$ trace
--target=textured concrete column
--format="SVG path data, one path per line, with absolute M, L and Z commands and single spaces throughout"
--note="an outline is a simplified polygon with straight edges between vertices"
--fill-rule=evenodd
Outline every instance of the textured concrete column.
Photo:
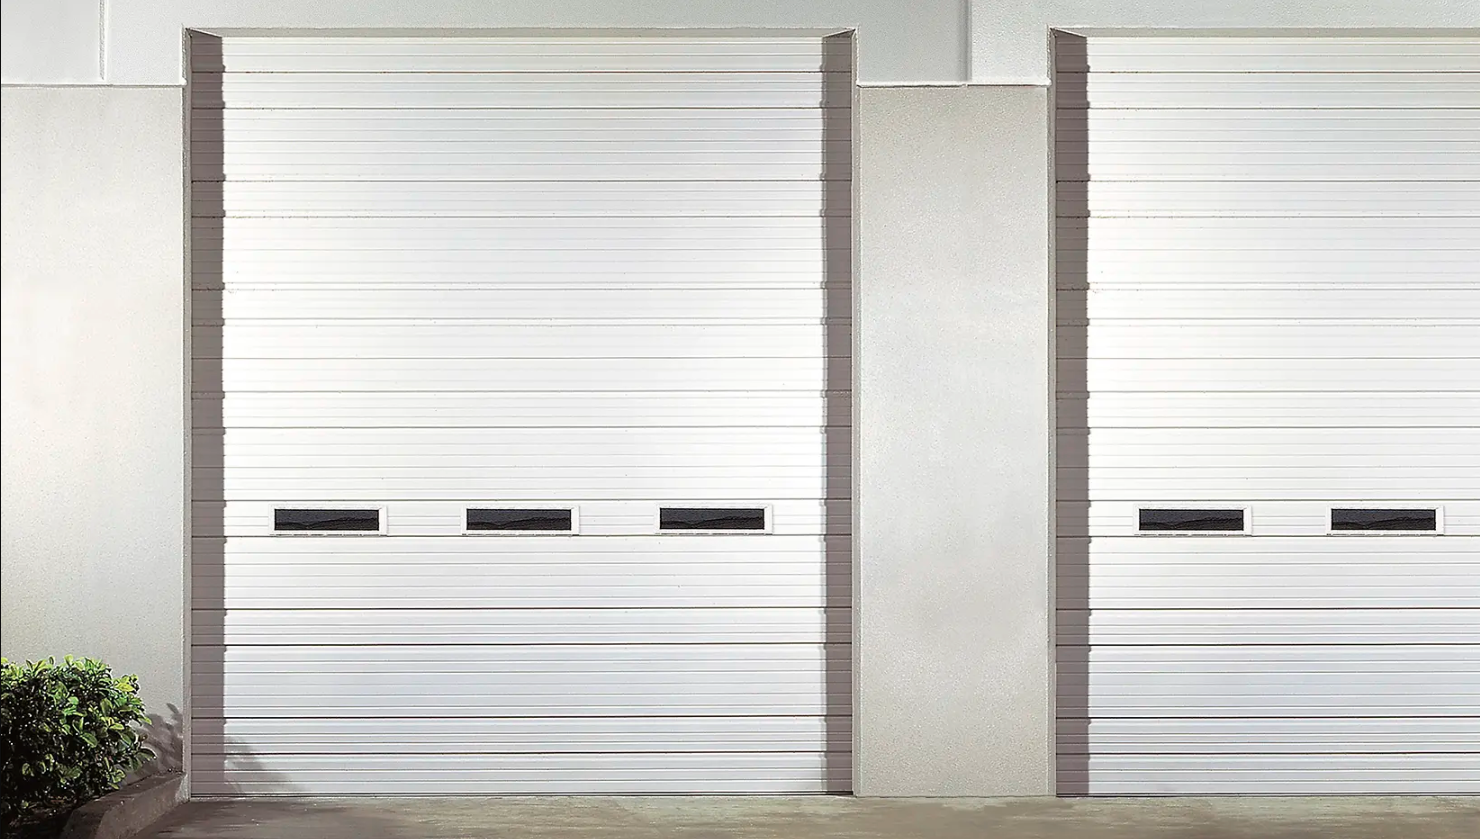
M 855 790 L 859 795 L 958 796 L 1044 795 L 1053 793 L 1051 586 L 1052 449 L 1047 89 L 1030 87 L 865 88 L 859 92 L 857 376 L 859 470 L 855 615 Z

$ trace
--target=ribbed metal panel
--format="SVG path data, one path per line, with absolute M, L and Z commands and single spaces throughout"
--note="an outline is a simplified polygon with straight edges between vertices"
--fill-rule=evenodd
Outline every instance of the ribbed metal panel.
M 1480 376 L 1480 41 L 1472 37 L 1179 37 L 1059 38 L 1056 47 L 1058 486 L 1058 779 L 1060 792 L 1100 794 L 1480 793 Z M 1248 518 L 1248 535 L 1137 535 L 1139 507 L 1242 507 Z M 1332 534 L 1330 509 L 1350 505 L 1438 508 L 1439 533 Z
M 192 781 L 194 794 L 815 793 L 849 789 L 851 737 L 851 43 L 844 38 L 660 37 L 196 37 L 191 56 L 193 526 Z M 380 508 L 381 534 L 272 536 L 273 509 L 280 506 Z M 570 506 L 576 534 L 465 534 L 466 507 Z M 659 505 L 764 506 L 766 533 L 659 533 Z

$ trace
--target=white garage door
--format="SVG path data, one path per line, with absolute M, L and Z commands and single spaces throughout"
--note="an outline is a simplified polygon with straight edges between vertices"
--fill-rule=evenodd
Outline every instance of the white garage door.
M 1480 792 L 1480 41 L 1476 38 L 1063 38 L 1057 56 L 1059 501 L 1059 786 L 1063 793 L 1241 793 Z
M 192 53 L 194 459 L 193 790 L 196 794 L 346 793 L 823 792 L 849 789 L 850 341 L 850 43 L 822 38 L 195 38 Z

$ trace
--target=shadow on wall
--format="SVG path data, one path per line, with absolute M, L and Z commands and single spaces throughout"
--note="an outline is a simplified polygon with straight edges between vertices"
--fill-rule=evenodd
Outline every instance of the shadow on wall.
M 825 768 L 826 790 L 833 793 L 852 792 L 852 577 L 853 555 L 852 526 L 853 471 L 852 384 L 853 225 L 852 220 L 852 114 L 854 47 L 851 33 L 824 38 L 823 229 L 825 296 L 825 347 L 827 352 L 824 433 L 825 492 L 824 511 L 825 573 Z
M 194 31 L 189 35 L 190 177 L 191 181 L 190 274 L 192 350 L 191 445 L 191 677 L 192 713 L 188 728 L 191 748 L 192 794 L 222 794 L 228 763 L 233 773 L 249 773 L 254 782 L 282 788 L 287 779 L 268 771 L 244 745 L 231 741 L 225 723 L 224 669 L 226 652 L 224 450 L 224 411 L 223 374 L 220 347 L 198 342 L 197 327 L 223 325 L 224 162 L 221 143 L 223 134 L 221 39 Z M 178 709 L 172 708 L 174 722 L 161 729 L 182 744 L 185 728 Z
M 183 750 L 185 738 L 185 723 L 181 709 L 173 703 L 168 703 L 168 717 L 158 713 L 148 713 L 149 724 L 144 728 L 146 744 L 157 756 L 130 775 L 126 782 L 131 782 L 141 777 L 164 772 L 174 772 L 183 770 Z
M 1088 234 L 1089 212 L 1087 51 L 1084 37 L 1055 32 L 1053 100 L 1056 222 L 1055 239 L 1055 342 L 1057 434 L 1055 555 L 1057 640 L 1056 649 L 1056 791 L 1060 796 L 1088 794 L 1088 677 L 1089 601 L 1088 370 L 1086 352 L 1063 352 L 1063 348 L 1088 346 Z

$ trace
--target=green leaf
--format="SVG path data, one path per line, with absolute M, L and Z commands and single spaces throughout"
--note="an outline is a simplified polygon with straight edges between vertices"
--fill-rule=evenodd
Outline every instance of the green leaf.
M 115 677 L 105 663 L 96 659 L 68 656 L 59 665 L 53 658 L 17 663 L 0 658 L 0 729 L 5 733 L 0 823 L 10 824 L 39 808 L 51 808 L 100 796 L 117 788 L 128 771 L 155 757 L 129 724 L 148 722 L 139 696 L 136 676 Z

